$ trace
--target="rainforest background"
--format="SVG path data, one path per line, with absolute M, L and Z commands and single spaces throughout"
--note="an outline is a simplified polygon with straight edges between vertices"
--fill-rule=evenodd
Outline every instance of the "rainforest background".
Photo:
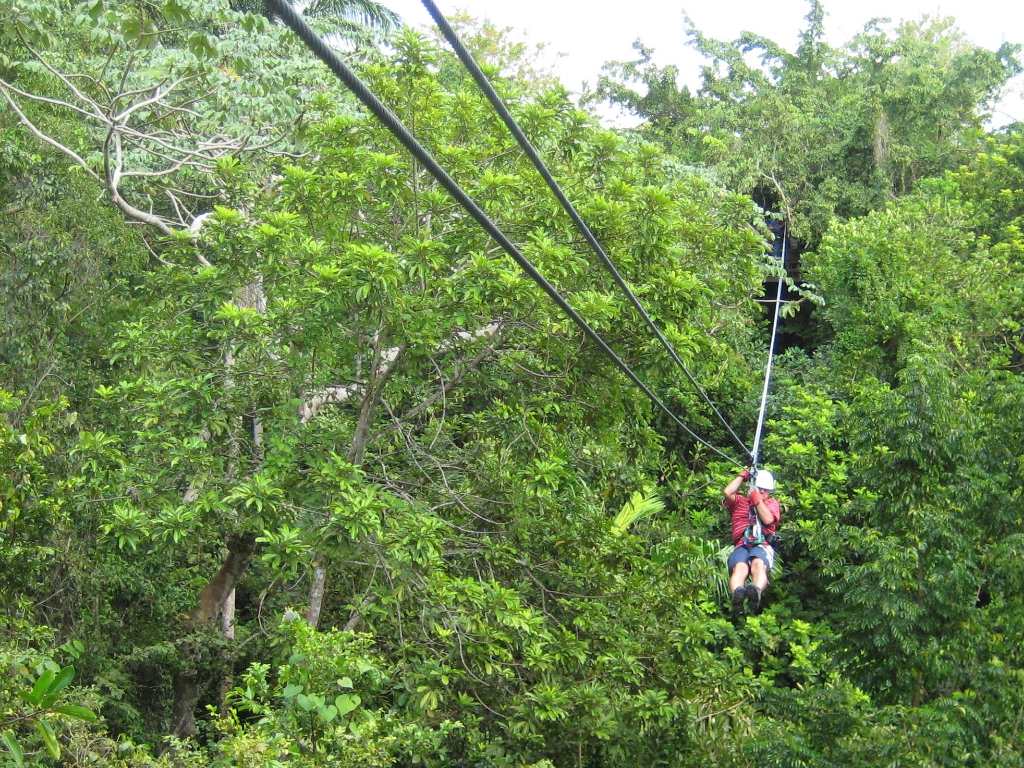
M 851 41 L 827 42 L 813 1 L 795 54 L 752 34 L 728 43 L 687 32 L 707 61 L 700 90 L 691 93 L 639 43 L 635 60 L 608 64 L 594 92 L 571 98 L 532 49 L 486 22 L 456 16 L 456 26 L 545 160 L 708 395 L 749 445 L 759 404 L 771 312 L 758 302 L 784 276 L 788 293 L 761 460 L 778 475 L 785 544 L 761 614 L 731 613 L 721 553 L 728 543 L 721 492 L 745 454 L 639 321 L 443 41 L 370 2 L 313 2 L 303 11 L 492 218 L 689 427 L 729 457 L 710 451 L 658 412 L 259 2 L 215 0 L 13 0 L 0 9 L 0 667 L 0 763 L 33 766 L 578 766 L 1019 766 L 1024 758 L 1024 578 L 1021 573 L 1024 373 L 1024 138 L 1020 125 L 986 128 L 987 110 L 1021 68 L 1018 45 L 976 48 L 946 19 L 869 24 Z M 771 261 L 765 209 L 788 222 L 789 272 Z M 602 129 L 594 109 L 610 101 L 644 119 L 636 130 Z

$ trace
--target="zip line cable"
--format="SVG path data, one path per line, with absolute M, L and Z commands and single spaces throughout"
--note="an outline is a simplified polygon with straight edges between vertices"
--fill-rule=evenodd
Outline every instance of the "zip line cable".
M 761 402 L 751 456 L 753 467 L 757 468 L 762 431 L 766 412 L 767 400 L 772 369 L 774 353 L 782 301 L 784 279 L 779 276 L 777 295 L 774 305 L 775 309 L 769 348 L 768 360 L 765 375 Z M 782 246 L 782 264 L 785 265 L 787 245 L 786 229 L 783 229 L 782 235 L 783 239 Z
M 313 54 L 323 62 L 452 196 L 576 325 L 613 361 L 623 374 L 677 425 L 698 442 L 728 461 L 738 466 L 743 465 L 699 436 L 676 416 L 611 348 L 604 340 L 540 273 L 475 202 L 417 140 L 399 119 L 335 53 L 297 13 L 286 0 L 269 0 L 270 5 L 292 31 L 303 41 Z
M 569 200 L 549 170 L 515 120 L 473 57 L 465 47 L 447 20 L 433 0 L 421 0 L 448 42 L 516 140 L 582 235 L 637 311 L 690 382 L 745 453 L 752 454 L 699 384 L 628 285 L 594 234 Z

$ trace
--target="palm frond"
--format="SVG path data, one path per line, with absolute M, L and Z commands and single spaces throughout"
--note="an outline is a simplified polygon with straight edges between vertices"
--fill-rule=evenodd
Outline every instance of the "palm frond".
M 394 31 L 401 27 L 403 22 L 401 16 L 375 0 L 313 0 L 305 10 L 305 15 L 316 16 L 334 16 L 349 21 L 357 23 L 370 29 L 386 34 Z
M 630 499 L 623 507 L 612 522 L 611 531 L 614 535 L 619 536 L 626 532 L 634 522 L 658 514 L 664 510 L 665 504 L 656 496 L 645 497 L 643 493 L 638 491 L 634 493 Z
M 297 3 L 297 9 L 305 15 L 313 17 L 333 17 L 358 27 L 385 35 L 395 31 L 402 26 L 403 21 L 400 15 L 375 0 L 313 0 L 307 4 Z M 263 15 L 272 20 L 276 17 L 273 8 L 266 0 L 229 0 L 233 10 Z

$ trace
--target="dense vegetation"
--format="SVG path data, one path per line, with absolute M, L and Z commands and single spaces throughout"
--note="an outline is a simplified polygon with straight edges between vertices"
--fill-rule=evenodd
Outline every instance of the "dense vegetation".
M 762 205 L 785 215 L 805 249 L 787 313 L 804 331 L 778 362 L 762 459 L 780 477 L 785 547 L 762 614 L 734 614 L 725 595 L 723 488 L 737 469 L 660 415 L 373 120 L 256 3 L 16 0 L 0 10 L 0 413 L 0 760 L 4 765 L 275 766 L 1019 766 L 1024 755 L 1024 578 L 1018 565 L 1024 460 L 1024 132 L 984 130 L 984 111 L 1020 67 L 1014 45 L 992 53 L 969 44 L 948 21 L 872 26 L 841 49 L 824 42 L 816 3 L 796 54 L 751 36 L 730 45 L 690 32 L 709 59 L 702 90 L 691 95 L 642 47 L 640 61 L 608 65 L 600 93 L 648 119 L 636 131 L 607 131 L 500 29 L 461 25 L 522 125 L 696 377 L 742 436 L 752 436 L 765 360 L 767 317 L 758 302 L 771 265 Z M 697 433 L 742 460 L 730 437 L 644 329 L 452 55 L 427 34 L 402 29 L 379 45 L 393 19 L 373 3 L 311 5 L 310 17 L 508 235 Z

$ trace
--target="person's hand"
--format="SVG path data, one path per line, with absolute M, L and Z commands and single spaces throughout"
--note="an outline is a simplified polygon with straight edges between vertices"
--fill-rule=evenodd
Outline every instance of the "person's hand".
M 751 471 L 748 469 L 743 469 L 738 475 L 745 481 L 749 479 L 751 475 Z
M 759 490 L 755 488 L 751 492 L 748 497 L 751 506 L 756 506 L 763 500 L 763 496 Z

